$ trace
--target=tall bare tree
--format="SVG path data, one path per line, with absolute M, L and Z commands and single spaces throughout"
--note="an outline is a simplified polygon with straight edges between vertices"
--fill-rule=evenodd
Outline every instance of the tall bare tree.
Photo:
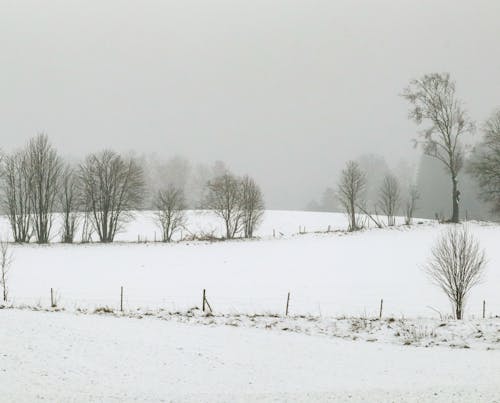
M 232 239 L 241 231 L 243 223 L 243 214 L 241 210 L 241 184 L 238 178 L 228 172 L 208 182 L 207 185 L 207 194 L 204 201 L 204 207 L 214 212 L 218 216 L 224 220 L 227 239 Z
M 428 124 L 421 134 L 420 140 L 416 140 L 416 144 L 421 143 L 424 153 L 442 162 L 450 176 L 452 184 L 452 215 L 450 221 L 455 223 L 459 222 L 459 207 L 460 193 L 458 187 L 458 175 L 463 166 L 463 145 L 461 140 L 465 134 L 474 132 L 474 124 L 469 118 L 461 102 L 456 95 L 455 83 L 448 73 L 443 74 L 433 73 L 411 81 L 409 86 L 404 89 L 402 96 L 410 102 L 409 118 L 419 125 L 425 122 Z
M 7 303 L 8 297 L 8 278 L 10 267 L 13 261 L 13 256 L 8 242 L 0 238 L 0 284 L 2 288 L 3 297 L 3 301 Z
M 186 220 L 185 213 L 186 205 L 183 190 L 172 185 L 163 190 L 159 190 L 157 194 L 154 202 L 156 210 L 156 222 L 162 231 L 162 238 L 163 242 L 170 242 L 175 232 L 183 228 Z
M 26 151 L 27 157 L 29 174 L 31 181 L 31 188 L 29 193 L 33 222 L 33 227 L 38 243 L 49 243 L 55 205 L 59 191 L 60 177 L 62 170 L 62 161 L 55 150 L 49 142 L 48 137 L 44 134 L 40 134 L 29 141 Z
M 73 242 L 78 220 L 78 204 L 79 200 L 78 189 L 78 178 L 74 169 L 67 164 L 64 168 L 61 179 L 60 194 L 60 204 L 63 222 L 62 225 L 62 243 L 71 243 Z
M 243 233 L 245 238 L 252 238 L 255 230 L 261 221 L 264 214 L 264 201 L 260 188 L 253 179 L 248 176 L 244 176 L 241 180 L 241 195 L 240 206 L 242 214 L 243 226 Z
M 388 226 L 395 226 L 395 217 L 399 208 L 400 202 L 400 187 L 399 183 L 397 179 L 394 175 L 390 174 L 386 174 L 383 180 L 379 193 L 379 204 L 381 211 L 387 218 L 387 222 Z
M 479 145 L 475 149 L 469 166 L 469 170 L 477 180 L 480 186 L 482 199 L 487 202 L 491 203 L 493 212 L 500 213 L 500 108 L 490 116 L 483 126 L 483 138 Z
M 359 207 L 357 207 L 363 203 L 363 197 L 366 186 L 366 180 L 364 172 L 362 171 L 357 163 L 353 161 L 349 161 L 344 170 L 342 170 L 337 192 L 339 200 L 347 214 L 349 223 L 348 231 L 355 231 L 361 228 L 361 226 L 357 218 L 357 211 Z
M 125 159 L 113 151 L 106 150 L 99 153 L 89 155 L 79 169 L 79 177 L 82 202 L 85 203 L 84 210 L 90 212 L 90 218 L 101 242 L 113 242 L 116 233 L 120 230 L 127 220 L 133 216 L 133 210 L 140 206 L 142 198 L 144 184 L 142 170 L 133 158 Z
M 485 253 L 480 249 L 478 241 L 469 233 L 466 227 L 455 227 L 450 229 L 441 237 L 433 248 L 431 253 L 431 257 L 428 263 L 425 267 L 426 272 L 435 285 L 441 288 L 451 302 L 456 319 L 462 319 L 467 295 L 473 286 L 477 285 L 481 281 L 486 263 Z
M 414 214 L 417 207 L 417 201 L 419 200 L 420 196 L 416 186 L 414 185 L 410 185 L 404 206 L 405 218 L 405 225 L 411 225 L 413 220 Z
M 4 157 L 2 167 L 2 206 L 6 212 L 12 232 L 14 241 L 21 243 L 30 241 L 32 235 L 30 194 L 31 188 L 31 170 L 28 169 L 29 165 L 25 151 L 19 151 Z

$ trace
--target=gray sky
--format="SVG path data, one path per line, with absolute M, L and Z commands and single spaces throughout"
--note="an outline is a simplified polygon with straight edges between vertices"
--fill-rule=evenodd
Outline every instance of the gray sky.
M 0 0 L 0 146 L 7 151 L 20 146 L 38 132 L 46 132 L 61 153 L 79 156 L 106 147 L 143 153 L 156 152 L 167 157 L 179 154 L 199 163 L 223 159 L 236 173 L 253 175 L 262 186 L 270 208 L 301 208 L 327 185 L 334 185 L 339 170 L 346 160 L 368 152 L 383 154 L 394 166 L 400 158 L 416 158 L 410 142 L 417 129 L 406 119 L 407 107 L 398 95 L 410 79 L 429 72 L 450 72 L 457 82 L 458 90 L 474 119 L 483 120 L 500 102 L 500 1 L 433 1 L 235 0 L 222 1 L 190 0 L 136 1 Z

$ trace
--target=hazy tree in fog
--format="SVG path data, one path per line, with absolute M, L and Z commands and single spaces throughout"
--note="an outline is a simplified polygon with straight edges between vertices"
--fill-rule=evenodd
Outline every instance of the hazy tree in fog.
M 419 79 L 412 80 L 403 93 L 403 97 L 409 101 L 411 106 L 408 117 L 419 125 L 423 123 L 429 123 L 421 134 L 421 140 L 416 142 L 422 144 L 424 153 L 438 160 L 443 163 L 450 176 L 452 185 L 452 216 L 450 221 L 457 223 L 459 219 L 459 202 L 458 175 L 463 165 L 463 147 L 461 140 L 464 135 L 473 131 L 474 127 L 473 123 L 469 118 L 460 100 L 455 95 L 455 82 L 450 79 L 450 75 L 436 73 L 425 75 Z
M 480 250 L 479 243 L 469 232 L 466 228 L 459 228 L 455 227 L 450 229 L 441 237 L 433 248 L 431 253 L 431 257 L 428 263 L 425 267 L 426 272 L 430 278 L 446 295 L 452 304 L 453 309 L 456 319 L 462 319 L 467 295 L 473 286 L 477 285 L 481 281 L 486 261 L 484 251 Z
M 61 211 L 63 220 L 62 225 L 62 243 L 71 243 L 73 242 L 78 220 L 78 204 L 79 200 L 78 189 L 79 187 L 77 174 L 71 166 L 66 165 L 63 170 L 61 177 L 60 195 L 59 198 Z
M 360 169 L 359 164 L 353 161 L 349 161 L 344 169 L 341 173 L 340 181 L 338 185 L 338 198 L 348 216 L 349 226 L 349 231 L 354 231 L 360 229 L 361 227 L 357 220 L 357 210 L 363 202 L 363 197 L 366 186 L 366 182 L 365 173 Z
M 240 207 L 242 214 L 244 238 L 252 238 L 255 230 L 261 221 L 264 214 L 264 201 L 260 188 L 250 176 L 244 176 L 241 180 L 241 192 Z
M 183 190 L 172 185 L 171 185 L 164 189 L 158 191 L 154 201 L 156 212 L 156 221 L 162 232 L 162 238 L 163 242 L 169 242 L 172 240 L 172 236 L 185 225 L 185 211 L 186 207 Z
M 474 151 L 472 159 L 469 166 L 469 170 L 477 180 L 480 187 L 482 199 L 491 204 L 495 213 L 500 213 L 500 108 L 485 122 L 483 129 L 484 133 L 482 141 Z
M 34 232 L 38 243 L 45 243 L 49 242 L 53 218 L 53 213 L 59 190 L 61 171 L 62 173 L 62 161 L 55 150 L 49 142 L 48 137 L 44 134 L 41 134 L 30 140 L 26 149 L 31 181 L 30 198 Z
M 373 211 L 379 208 L 378 206 L 380 191 L 385 175 L 391 171 L 384 157 L 377 154 L 371 153 L 369 154 L 364 154 L 360 156 L 355 160 L 358 164 L 360 169 L 364 172 L 366 182 L 363 199 L 364 199 L 364 209 Z
M 394 175 L 390 174 L 386 174 L 384 178 L 381 186 L 379 192 L 379 204 L 381 211 L 387 218 L 387 222 L 388 226 L 395 226 L 395 217 L 397 213 L 400 206 L 400 187 L 399 183 L 397 179 Z
M 7 302 L 8 296 L 8 280 L 10 267 L 13 260 L 13 256 L 8 242 L 0 238 L 0 284 L 2 288 L 3 300 L 5 302 Z
M 408 193 L 405 200 L 404 204 L 405 224 L 407 225 L 411 225 L 413 220 L 414 214 L 417 207 L 417 201 L 419 200 L 420 196 L 416 186 L 411 184 L 408 189 Z
M 31 175 L 32 171 L 30 170 L 27 156 L 24 151 L 19 151 L 4 157 L 2 165 L 2 205 L 7 214 L 13 236 L 14 242 L 29 242 L 32 235 L 30 194 L 31 188 Z
M 84 209 L 90 213 L 90 218 L 101 242 L 112 242 L 116 234 L 127 220 L 133 216 L 132 210 L 139 208 L 142 200 L 144 184 L 142 170 L 133 158 L 126 159 L 112 151 L 106 150 L 99 153 L 89 155 L 79 169 L 79 177 L 82 201 L 85 205 Z
M 233 239 L 237 233 L 241 231 L 243 224 L 243 214 L 241 210 L 241 184 L 238 178 L 228 172 L 207 182 L 207 192 L 204 203 L 204 208 L 211 210 L 218 216 L 224 220 L 226 235 L 226 239 Z

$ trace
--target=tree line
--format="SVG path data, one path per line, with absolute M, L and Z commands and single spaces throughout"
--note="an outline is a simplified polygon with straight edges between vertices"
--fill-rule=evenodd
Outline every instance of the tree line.
M 151 194 L 150 206 L 155 209 L 155 221 L 161 231 L 163 241 L 170 242 L 175 233 L 185 227 L 187 203 L 183 187 L 166 180 L 155 184 L 154 188 L 148 188 L 147 178 L 140 160 L 131 156 L 123 156 L 111 149 L 90 154 L 78 164 L 71 164 L 64 161 L 51 144 L 47 135 L 40 134 L 29 140 L 23 149 L 2 156 L 0 171 L 1 180 L 0 195 L 1 206 L 9 222 L 13 240 L 19 243 L 34 241 L 42 244 L 50 242 L 57 232 L 62 243 L 73 243 L 78 228 L 83 242 L 90 242 L 95 234 L 100 242 L 106 243 L 113 242 L 116 236 L 133 217 L 135 211 L 143 208 L 145 199 Z M 242 237 L 252 237 L 263 216 L 264 204 L 262 192 L 254 180 L 248 176 L 237 177 L 224 167 L 219 174 L 204 184 L 199 206 L 212 211 L 224 221 L 226 238 Z M 61 227 L 56 231 L 53 227 L 57 215 L 61 216 Z

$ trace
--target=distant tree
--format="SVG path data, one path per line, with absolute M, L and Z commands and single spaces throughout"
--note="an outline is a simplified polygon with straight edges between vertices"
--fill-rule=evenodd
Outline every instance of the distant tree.
M 185 225 L 185 210 L 186 208 L 183 190 L 172 185 L 163 190 L 159 190 L 155 199 L 156 217 L 156 222 L 162 231 L 162 238 L 163 242 L 170 242 L 174 234 Z
M 112 242 L 116 234 L 133 214 L 133 210 L 139 208 L 142 199 L 144 184 L 142 170 L 132 157 L 127 159 L 112 151 L 106 150 L 99 153 L 89 155 L 79 167 L 79 180 L 81 188 L 81 196 L 85 211 L 89 212 L 93 226 L 98 235 L 101 242 Z
M 365 177 L 365 188 L 363 192 L 364 205 L 363 208 L 367 211 L 372 211 L 377 210 L 378 206 L 380 189 L 382 185 L 385 175 L 391 171 L 384 157 L 377 154 L 371 153 L 369 154 L 364 154 L 360 156 L 355 160 L 358 164 Z
M 348 231 L 355 231 L 361 228 L 361 227 L 357 219 L 357 211 L 360 205 L 364 201 L 362 200 L 366 185 L 365 173 L 362 171 L 357 163 L 353 161 L 349 161 L 341 174 L 340 181 L 338 185 L 338 198 L 344 209 L 348 217 L 349 224 Z
M 240 207 L 242 215 L 244 238 L 252 238 L 255 230 L 260 223 L 264 214 L 264 202 L 261 190 L 254 180 L 248 176 L 244 176 L 241 180 L 241 192 Z
M 443 163 L 451 178 L 452 186 L 452 216 L 450 221 L 455 223 L 459 222 L 459 205 L 460 193 L 458 189 L 458 175 L 463 165 L 463 147 L 461 140 L 464 135 L 473 131 L 474 127 L 473 123 L 469 118 L 461 102 L 455 95 L 455 82 L 450 79 L 450 74 L 426 74 L 420 79 L 412 80 L 409 86 L 404 90 L 402 95 L 410 104 L 409 118 L 419 125 L 425 122 L 430 123 L 421 134 L 421 140 L 415 142 L 422 144 L 424 153 L 438 160 Z
M 79 199 L 78 190 L 79 186 L 78 181 L 78 177 L 74 169 L 70 166 L 66 165 L 61 176 L 61 181 L 59 201 L 63 219 L 62 232 L 62 243 L 71 243 L 73 242 L 78 220 L 78 205 Z
M 3 297 L 3 301 L 7 303 L 8 297 L 8 277 L 11 264 L 13 260 L 13 256 L 8 242 L 0 238 L 0 284 L 2 288 Z
M 450 229 L 441 237 L 433 248 L 431 253 L 431 257 L 428 263 L 425 267 L 426 272 L 435 285 L 437 285 L 446 295 L 452 304 L 456 319 L 462 319 L 467 295 L 473 286 L 477 285 L 481 281 L 483 274 L 486 261 L 484 251 L 480 250 L 479 243 L 469 232 L 466 228 L 459 228 L 455 227 Z
M 59 191 L 62 162 L 56 151 L 49 142 L 48 137 L 44 134 L 40 134 L 29 141 L 26 151 L 29 175 L 31 182 L 31 187 L 29 193 L 34 231 L 37 239 L 37 243 L 48 243 L 50 239 L 54 209 Z
M 500 108 L 492 114 L 492 115 L 485 123 L 483 129 L 483 138 L 480 144 L 475 149 L 470 163 L 468 169 L 476 179 L 480 187 L 481 195 L 482 199 L 491 204 L 493 212 L 500 213 Z
M 3 183 L 2 190 L 2 205 L 7 214 L 11 229 L 14 241 L 20 243 L 29 242 L 32 236 L 30 192 L 32 185 L 31 176 L 32 172 L 29 168 L 28 159 L 24 151 L 19 151 L 4 157 L 1 170 Z
M 386 174 L 383 180 L 382 185 L 379 192 L 379 204 L 381 211 L 387 218 L 387 222 L 388 226 L 395 226 L 395 217 L 399 208 L 400 202 L 400 187 L 399 183 L 397 179 L 394 175 L 390 174 Z
M 417 207 L 417 201 L 419 200 L 420 196 L 416 186 L 410 184 L 404 206 L 405 214 L 405 225 L 411 225 L 414 217 L 414 213 Z
M 227 239 L 232 239 L 242 230 L 243 224 L 243 213 L 241 209 L 241 184 L 238 178 L 228 172 L 208 182 L 207 185 L 207 194 L 204 203 L 204 207 L 212 211 L 218 216 L 224 220 L 226 236 Z

